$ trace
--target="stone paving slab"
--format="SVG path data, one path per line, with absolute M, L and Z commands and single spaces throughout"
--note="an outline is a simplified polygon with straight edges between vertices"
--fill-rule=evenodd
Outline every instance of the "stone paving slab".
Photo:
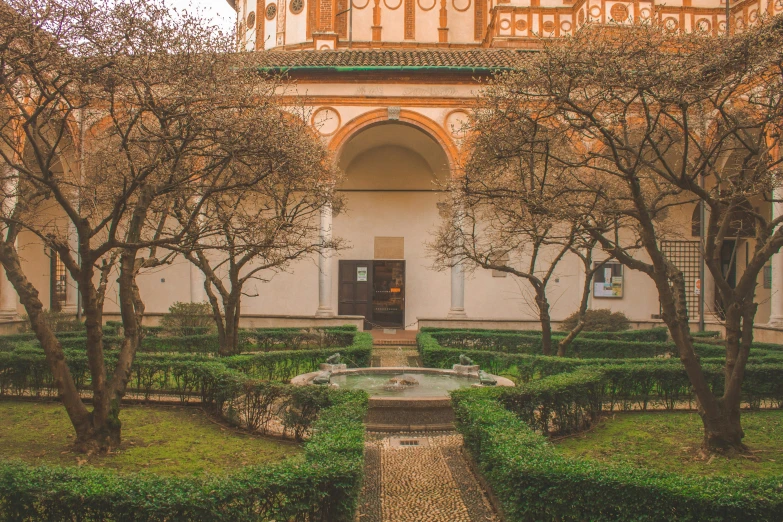
M 461 453 L 462 437 L 456 432 L 397 434 L 368 433 L 366 440 L 366 457 L 365 480 L 357 521 L 364 522 L 493 522 L 497 520 L 484 494 Z M 419 440 L 419 446 L 406 446 L 402 444 Z

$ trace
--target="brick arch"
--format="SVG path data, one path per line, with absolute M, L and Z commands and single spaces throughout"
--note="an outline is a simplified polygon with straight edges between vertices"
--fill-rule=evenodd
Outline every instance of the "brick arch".
M 334 153 L 335 157 L 339 158 L 345 145 L 353 137 L 366 128 L 385 123 L 402 123 L 419 129 L 436 141 L 442 148 L 447 158 L 452 177 L 456 175 L 460 161 L 460 152 L 455 144 L 443 127 L 430 118 L 411 110 L 401 110 L 398 120 L 389 120 L 388 115 L 388 109 L 377 109 L 358 116 L 343 125 L 333 136 L 329 144 L 329 149 Z

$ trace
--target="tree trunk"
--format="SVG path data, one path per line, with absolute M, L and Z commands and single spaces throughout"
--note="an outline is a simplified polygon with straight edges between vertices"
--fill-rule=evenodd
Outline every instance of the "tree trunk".
M 8 278 L 19 296 L 30 320 L 33 330 L 43 349 L 58 392 L 58 397 L 63 404 L 76 433 L 76 448 L 82 452 L 100 450 L 103 445 L 96 442 L 108 435 L 101 431 L 100 426 L 96 425 L 94 415 L 87 410 L 65 359 L 65 355 L 60 344 L 50 326 L 45 320 L 43 314 L 43 305 L 38 296 L 38 290 L 26 279 L 16 252 L 9 244 L 2 244 L 2 263 Z
M 710 453 L 730 454 L 735 453 L 743 453 L 748 449 L 742 442 L 744 435 L 741 425 L 739 403 L 733 405 L 719 399 L 717 410 L 709 412 L 699 409 L 704 428 L 703 451 Z
M 592 281 L 593 274 L 590 269 L 591 258 L 585 263 L 586 269 L 585 283 L 583 286 L 581 298 L 577 316 L 577 323 L 573 329 L 569 332 L 567 336 L 558 343 L 558 350 L 557 355 L 563 358 L 566 354 L 567 348 L 583 329 L 585 324 L 584 322 Z
M 542 355 L 551 355 L 552 349 L 552 339 L 551 318 L 549 312 L 549 307 L 544 288 L 536 289 L 536 296 L 535 300 L 539 311 L 539 318 L 542 330 Z
M 224 334 L 220 340 L 219 355 L 224 356 L 235 355 L 239 353 L 238 338 L 239 340 L 239 327 L 240 297 L 233 294 L 224 299 Z
M 703 450 L 708 453 L 728 453 L 745 452 L 747 448 L 742 444 L 743 432 L 740 424 L 739 393 L 718 399 L 712 392 L 702 370 L 699 360 L 695 353 L 688 320 L 684 281 L 681 273 L 667 277 L 661 274 L 654 274 L 654 280 L 658 288 L 662 310 L 662 318 L 667 325 L 691 384 L 698 406 L 698 411 L 704 426 Z M 730 327 L 729 323 L 734 321 L 728 317 L 733 314 L 738 322 L 742 314 L 728 313 L 727 318 L 727 333 Z

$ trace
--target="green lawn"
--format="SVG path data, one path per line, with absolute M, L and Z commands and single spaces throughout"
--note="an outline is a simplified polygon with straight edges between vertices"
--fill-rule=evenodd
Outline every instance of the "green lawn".
M 704 460 L 698 451 L 703 436 L 701 420 L 696 413 L 679 412 L 619 413 L 601 423 L 592 431 L 557 441 L 556 448 L 560 453 L 570 457 L 592 459 L 604 462 L 624 463 L 666 471 L 692 475 L 737 476 L 783 476 L 783 411 L 764 411 L 760 412 L 743 412 L 742 421 L 745 437 L 744 441 L 751 451 L 750 455 L 731 458 L 720 457 Z
M 301 454 L 301 447 L 296 444 L 253 436 L 216 424 L 199 409 L 173 406 L 124 406 L 120 416 L 123 427 L 123 441 L 120 449 L 109 455 L 87 456 L 73 451 L 74 433 L 64 409 L 59 403 L 43 402 L 0 401 L 0 460 L 20 459 L 30 464 L 41 464 L 73 466 L 87 465 L 115 469 L 121 472 L 147 471 L 168 476 L 198 475 L 206 473 L 221 474 L 243 466 L 276 462 Z

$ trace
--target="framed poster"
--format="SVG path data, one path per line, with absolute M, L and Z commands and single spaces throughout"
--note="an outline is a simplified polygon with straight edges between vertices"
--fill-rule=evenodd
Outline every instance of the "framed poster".
M 368 280 L 368 267 L 366 266 L 357 266 L 357 270 L 356 281 L 359 282 L 367 282 Z
M 594 274 L 593 289 L 593 296 L 597 298 L 622 298 L 624 282 L 623 277 L 623 265 L 617 262 L 607 262 Z

